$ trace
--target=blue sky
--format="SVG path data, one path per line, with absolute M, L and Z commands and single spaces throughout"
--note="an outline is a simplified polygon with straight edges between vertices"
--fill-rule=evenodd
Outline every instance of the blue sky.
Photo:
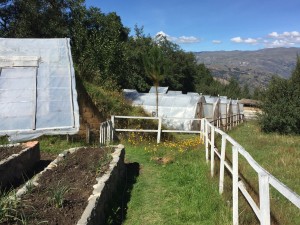
M 154 37 L 158 32 L 162 32 L 167 35 L 168 39 L 180 45 L 180 47 L 186 51 L 205 51 L 228 50 L 252 50 L 275 47 L 300 47 L 300 0 L 192 0 L 90 0 L 86 0 L 86 5 L 99 7 L 103 13 L 116 12 L 121 18 L 123 25 L 130 28 L 132 32 L 135 25 L 144 26 L 144 33 Z

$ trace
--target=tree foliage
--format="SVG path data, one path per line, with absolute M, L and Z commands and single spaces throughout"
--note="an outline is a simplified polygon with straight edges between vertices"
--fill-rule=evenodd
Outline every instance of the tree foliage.
M 141 91 L 147 91 L 153 85 L 154 77 L 149 76 L 149 66 L 145 65 L 144 59 L 152 55 L 159 49 L 161 56 L 151 63 L 159 68 L 168 68 L 168 73 L 159 72 L 164 75 L 163 79 L 159 79 L 159 85 L 168 86 L 172 90 L 180 90 L 184 93 L 196 91 L 203 94 L 220 95 L 227 95 L 233 98 L 242 97 L 243 93 L 247 94 L 247 92 L 242 92 L 236 81 L 232 80 L 226 85 L 214 80 L 209 70 L 202 64 L 198 65 L 194 54 L 185 52 L 176 44 L 171 42 L 164 37 L 154 39 L 144 34 L 142 28 L 135 26 L 135 36 L 129 36 L 130 30 L 122 24 L 121 18 L 115 12 L 105 14 L 97 7 L 85 7 L 85 0 L 1 0 L 0 5 L 0 37 L 23 38 L 62 38 L 67 37 L 71 39 L 71 45 L 76 74 L 86 81 L 102 86 L 106 86 L 110 88 L 132 88 Z
M 290 79 L 286 80 L 281 78 L 273 78 L 265 94 L 263 105 L 263 114 L 261 117 L 261 126 L 264 131 L 269 132 L 276 132 L 284 134 L 288 134 L 293 133 L 300 134 L 300 60 L 297 56 L 297 63 L 295 68 Z

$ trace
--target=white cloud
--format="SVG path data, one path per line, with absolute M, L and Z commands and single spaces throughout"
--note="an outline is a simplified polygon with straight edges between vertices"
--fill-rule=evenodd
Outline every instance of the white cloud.
M 277 32 L 271 32 L 269 35 L 269 37 L 274 37 L 275 38 L 279 36 Z
M 258 42 L 257 39 L 250 38 L 244 39 L 240 37 L 235 37 L 230 39 L 232 42 L 239 43 L 256 44 Z
M 182 37 L 177 38 L 176 42 L 179 43 L 195 43 L 200 42 L 200 39 L 197 38 L 193 36 L 188 36 L 190 37 L 184 36 L 180 36 Z
M 244 42 L 243 41 L 241 37 L 235 37 L 230 39 L 232 40 L 230 41 L 238 43 Z
M 281 33 L 274 31 L 265 36 L 265 37 L 252 38 L 248 38 L 236 37 L 230 39 L 232 42 L 239 43 L 255 45 L 260 45 L 263 47 L 267 48 L 284 47 L 300 46 L 300 32 L 298 31 L 285 31 Z
M 213 40 L 212 43 L 215 44 L 221 44 L 223 42 L 219 40 Z
M 300 45 L 300 32 L 296 31 L 292 31 L 290 32 L 286 31 L 282 33 L 273 32 L 269 34 L 267 38 L 268 38 L 272 39 L 264 46 L 268 48 L 281 47 L 289 47 L 297 45 Z
M 164 37 L 168 40 L 174 42 L 178 44 L 187 44 L 196 43 L 200 42 L 200 39 L 196 37 L 192 36 L 187 36 L 173 37 L 167 34 L 162 31 L 161 31 L 156 34 L 155 38 Z
M 245 43 L 254 44 L 258 43 L 257 42 L 257 40 L 252 38 L 248 38 L 244 40 Z

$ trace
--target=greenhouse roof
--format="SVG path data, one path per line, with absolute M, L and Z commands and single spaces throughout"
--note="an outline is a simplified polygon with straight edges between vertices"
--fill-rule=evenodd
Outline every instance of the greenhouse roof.
M 70 39 L 8 39 L 0 38 L 0 136 L 8 135 L 11 141 L 23 141 L 32 139 L 45 134 L 73 134 L 79 131 L 79 110 L 77 100 L 77 94 L 75 86 L 75 77 L 70 47 Z

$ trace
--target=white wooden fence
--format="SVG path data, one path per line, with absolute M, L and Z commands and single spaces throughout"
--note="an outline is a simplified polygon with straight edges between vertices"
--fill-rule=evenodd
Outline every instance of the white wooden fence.
M 114 132 L 113 127 L 112 123 L 113 124 L 111 120 L 109 120 L 100 124 L 100 137 L 99 141 L 101 146 L 108 145 L 113 142 L 114 138 Z
M 129 116 L 111 116 L 112 126 L 114 131 L 119 132 L 142 132 L 146 133 L 150 132 L 153 133 L 157 133 L 157 143 L 160 143 L 161 139 L 161 133 L 182 133 L 199 134 L 203 135 L 203 131 L 202 133 L 201 130 L 192 131 L 186 130 L 172 130 L 162 129 L 162 121 L 168 119 L 168 120 L 172 119 L 181 120 L 200 121 L 200 126 L 203 127 L 202 123 L 202 119 L 192 118 L 180 118 L 164 117 L 166 118 L 158 117 L 149 117 Z M 156 120 L 158 121 L 158 125 L 157 129 L 134 129 L 120 128 L 116 128 L 115 125 L 115 119 L 119 119 L 128 119 L 147 120 Z
M 253 210 L 259 220 L 261 225 L 270 225 L 270 201 L 269 186 L 272 185 L 275 189 L 289 200 L 293 204 L 300 209 L 300 196 L 281 182 L 259 165 L 243 147 L 232 138 L 220 129 L 217 127 L 222 127 L 220 122 L 221 118 L 214 121 L 210 121 L 204 118 L 202 119 L 189 119 L 192 120 L 200 120 L 200 130 L 196 131 L 172 130 L 162 130 L 162 120 L 165 118 L 153 117 L 144 117 L 122 116 L 112 116 L 110 120 L 100 124 L 100 144 L 103 145 L 111 143 L 113 139 L 114 131 L 139 132 L 150 132 L 157 133 L 157 143 L 160 142 L 161 133 L 166 132 L 197 133 L 205 140 L 205 156 L 208 163 L 210 159 L 211 174 L 212 178 L 214 176 L 215 166 L 215 157 L 216 155 L 220 160 L 219 194 L 222 194 L 224 189 L 224 177 L 225 167 L 232 175 L 232 185 L 233 219 L 233 225 L 239 225 L 239 211 L 238 207 L 239 197 L 239 191 L 241 192 Z M 239 173 L 238 162 L 239 156 L 244 157 L 249 164 L 256 172 L 258 176 L 259 188 L 259 207 L 256 203 L 247 190 L 245 185 L 241 179 L 239 179 Z M 132 119 L 158 120 L 158 129 L 131 129 L 115 128 L 115 118 Z M 225 160 L 226 146 L 228 141 L 232 146 L 232 162 L 230 163 Z M 221 145 L 221 151 L 218 150 L 215 145 L 215 138 L 216 134 L 220 134 L 222 138 Z M 235 123 L 230 123 L 229 129 L 243 121 L 243 117 L 237 116 L 235 120 L 228 118 Z M 187 118 L 180 118 L 186 120 Z
M 233 219 L 233 224 L 235 225 L 239 224 L 239 220 L 238 197 L 239 191 L 243 194 L 259 220 L 261 225 L 270 225 L 270 203 L 269 186 L 271 185 L 297 207 L 300 209 L 300 196 L 294 192 L 259 165 L 244 148 L 228 135 L 221 130 L 211 124 L 208 120 L 204 119 L 204 128 L 205 144 L 206 160 L 208 163 L 210 157 L 211 176 L 214 176 L 215 166 L 215 157 L 216 155 L 220 160 L 219 194 L 222 194 L 224 189 L 224 175 L 225 167 L 232 175 L 232 185 Z M 259 188 L 259 207 L 255 202 L 247 190 L 245 185 L 242 180 L 239 180 L 238 161 L 240 155 L 245 158 L 248 163 L 256 172 L 258 176 Z M 232 144 L 232 166 L 225 160 L 226 146 L 227 141 Z M 220 152 L 215 146 L 215 134 L 219 133 L 222 137 L 221 148 Z

